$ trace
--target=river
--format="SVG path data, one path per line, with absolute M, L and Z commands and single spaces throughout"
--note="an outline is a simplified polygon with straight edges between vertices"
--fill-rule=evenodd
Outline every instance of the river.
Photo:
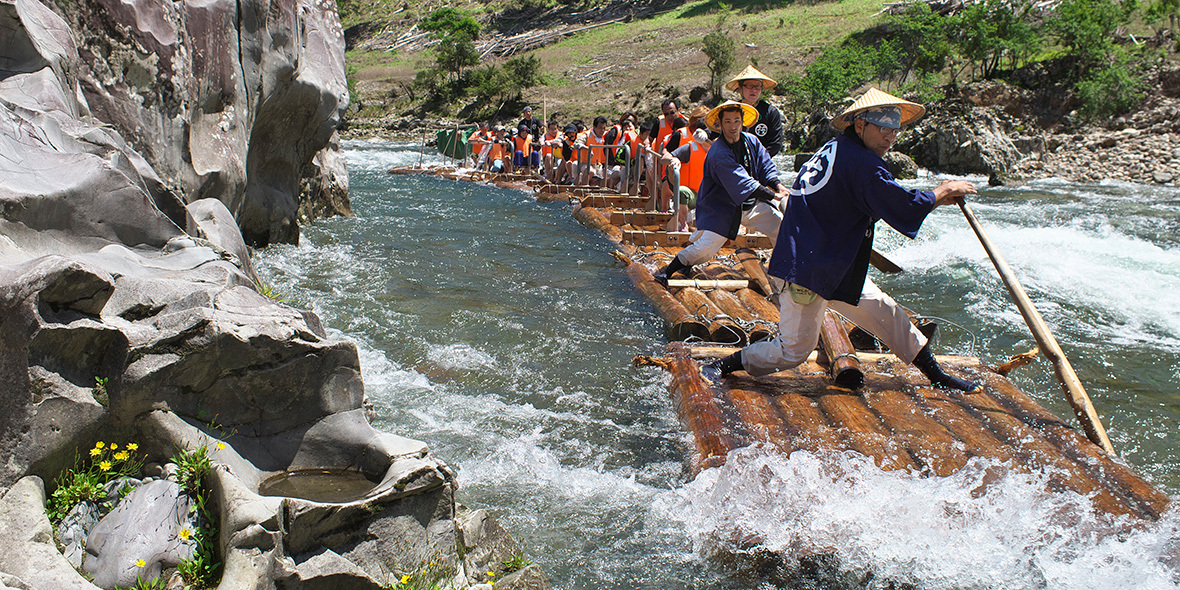
M 380 428 L 424 441 L 458 473 L 460 503 L 495 513 L 559 589 L 932 588 L 1176 588 L 1180 581 L 1180 515 L 1173 509 L 1161 521 L 1130 529 L 1090 511 L 1081 497 L 1044 493 L 1045 475 L 1009 473 L 980 493 L 985 464 L 978 463 L 947 479 L 881 472 L 856 454 L 822 457 L 798 451 L 787 458 L 758 448 L 735 452 L 726 466 L 691 477 L 687 464 L 692 445 L 672 409 L 663 372 L 629 366 L 634 354 L 660 355 L 667 340 L 650 304 L 629 284 L 601 235 L 576 223 L 566 203 L 541 204 L 525 192 L 419 176 L 388 175 L 389 167 L 420 161 L 415 147 L 376 140 L 345 142 L 355 217 L 319 220 L 303 229 L 300 246 L 273 246 L 257 253 L 256 265 L 265 282 L 294 306 L 316 311 L 333 336 L 357 343 L 367 393 L 375 404 Z M 1180 491 L 1180 297 L 1180 190 L 1119 183 L 1083 185 L 1047 180 L 1020 186 L 984 189 L 971 205 L 1058 338 L 1104 420 L 1115 449 L 1141 474 L 1175 498 Z M 907 272 L 873 278 L 895 298 L 918 312 L 942 319 L 935 351 L 976 354 L 996 363 L 1035 345 L 982 248 L 957 208 L 936 209 L 913 242 L 880 224 L 877 247 Z M 1019 386 L 1060 416 L 1074 420 L 1047 363 L 1040 361 L 1013 374 Z M 913 185 L 931 187 L 937 180 L 926 176 Z M 782 557 L 765 560 L 761 549 Z

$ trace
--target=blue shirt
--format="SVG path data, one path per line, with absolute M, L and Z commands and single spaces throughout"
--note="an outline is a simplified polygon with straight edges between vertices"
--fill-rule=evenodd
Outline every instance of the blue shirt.
M 738 225 L 735 221 L 742 215 L 741 205 L 763 185 L 772 187 L 778 184 L 778 170 L 760 141 L 754 135 L 744 132 L 740 135 L 750 155 L 752 174 L 745 169 L 723 137 L 714 142 L 708 152 L 703 167 L 703 175 L 698 193 L 696 225 L 698 229 L 708 230 L 731 239 L 736 237 Z
M 801 169 L 790 192 L 790 197 L 769 267 L 770 274 L 815 291 L 822 298 L 857 304 L 866 278 L 875 222 L 880 218 L 907 237 L 914 238 L 924 219 L 934 209 L 934 192 L 908 189 L 897 183 L 880 156 L 865 147 L 855 138 L 841 135 L 825 144 Z

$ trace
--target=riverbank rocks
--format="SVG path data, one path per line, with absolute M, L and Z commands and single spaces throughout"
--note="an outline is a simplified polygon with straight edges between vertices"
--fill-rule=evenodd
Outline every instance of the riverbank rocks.
M 343 33 L 334 4 L 310 0 L 179 3 L 161 3 L 148 0 L 98 0 L 91 2 L 59 4 L 79 39 L 77 57 L 68 69 L 92 115 L 110 125 L 143 155 L 165 185 L 188 200 L 215 198 L 222 201 L 238 221 L 247 242 L 256 247 L 275 242 L 297 242 L 299 209 L 314 214 L 347 214 L 347 183 L 340 164 L 324 151 L 339 154 L 339 148 L 330 141 L 348 103 L 344 66 Z

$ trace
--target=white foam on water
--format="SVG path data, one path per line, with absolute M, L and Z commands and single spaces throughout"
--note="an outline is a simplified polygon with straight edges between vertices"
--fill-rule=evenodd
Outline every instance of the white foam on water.
M 427 147 L 424 152 L 422 146 L 417 144 L 398 143 L 380 139 L 355 139 L 342 142 L 342 146 L 350 172 L 384 172 L 395 166 L 410 166 L 438 164 L 440 156 L 431 148 Z
M 1043 315 L 1051 324 L 1060 323 L 1072 330 L 1084 332 L 1088 337 L 1117 344 L 1152 343 L 1172 352 L 1180 351 L 1180 299 L 1173 295 L 1180 291 L 1180 248 L 1167 248 L 1122 232 L 1090 217 L 1048 226 L 1032 227 L 999 221 L 985 221 L 985 231 Z M 1013 311 L 990 259 L 965 221 L 940 212 L 932 217 L 924 237 L 886 252 L 890 258 L 908 270 L 923 272 L 934 270 L 959 275 L 965 269 L 977 285 L 969 290 L 974 294 L 993 293 L 996 299 L 973 309 L 989 319 L 1022 326 L 1024 321 Z M 1093 318 L 1078 322 L 1073 316 L 1078 307 Z M 976 206 L 977 214 L 981 219 L 990 207 Z
M 435 345 L 428 346 L 427 359 L 445 369 L 462 369 L 466 370 L 484 368 L 493 368 L 496 364 L 496 359 L 490 355 L 469 345 L 461 344 Z
M 1180 517 L 1174 509 L 1156 523 L 1139 523 L 1095 513 L 1085 497 L 1069 492 L 1047 493 L 1048 473 L 1026 474 L 978 458 L 951 477 L 924 477 L 904 471 L 882 472 L 871 460 L 855 453 L 819 456 L 801 450 L 788 456 L 755 446 L 731 452 L 726 465 L 706 470 L 676 493 L 675 499 L 657 507 L 682 522 L 699 553 L 707 556 L 764 549 L 790 559 L 833 552 L 843 570 L 872 575 L 874 589 L 906 582 L 922 589 L 981 588 L 1175 588 L 1180 579 Z

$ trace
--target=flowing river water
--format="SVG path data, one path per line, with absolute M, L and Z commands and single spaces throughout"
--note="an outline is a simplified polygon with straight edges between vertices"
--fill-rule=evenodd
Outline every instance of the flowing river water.
M 1158 522 L 1132 528 L 1091 512 L 1076 495 L 1045 493 L 1046 475 L 1009 472 L 997 482 L 984 482 L 985 464 L 975 463 L 949 479 L 881 472 L 856 454 L 820 457 L 799 451 L 787 457 L 756 448 L 734 452 L 726 466 L 692 476 L 687 467 L 692 442 L 678 423 L 661 370 L 631 368 L 634 354 L 660 355 L 667 342 L 660 319 L 621 271 L 605 238 L 575 222 L 566 203 L 541 204 L 524 192 L 421 176 L 388 175 L 390 166 L 419 163 L 417 147 L 377 141 L 346 142 L 354 217 L 320 220 L 304 228 L 300 246 L 274 246 L 258 253 L 256 263 L 266 283 L 293 305 L 317 312 L 333 335 L 357 344 L 367 392 L 377 409 L 377 427 L 424 441 L 459 474 L 458 501 L 496 514 L 559 589 L 894 588 L 1176 588 L 1180 581 L 1180 516 L 1174 508 Z M 1020 186 L 984 189 L 971 206 L 1060 341 L 1104 420 L 1115 448 L 1135 470 L 1176 499 L 1180 482 L 1180 190 L 1127 184 L 1081 185 L 1049 180 Z M 874 278 L 892 296 L 922 314 L 942 318 L 935 352 L 970 353 L 996 363 L 1036 346 L 986 256 L 957 207 L 935 210 L 913 242 L 879 225 L 877 247 L 908 272 Z M 1018 385 L 1054 412 L 1074 422 L 1047 363 L 1040 361 L 1013 373 Z M 914 186 L 930 187 L 938 180 L 924 177 Z

